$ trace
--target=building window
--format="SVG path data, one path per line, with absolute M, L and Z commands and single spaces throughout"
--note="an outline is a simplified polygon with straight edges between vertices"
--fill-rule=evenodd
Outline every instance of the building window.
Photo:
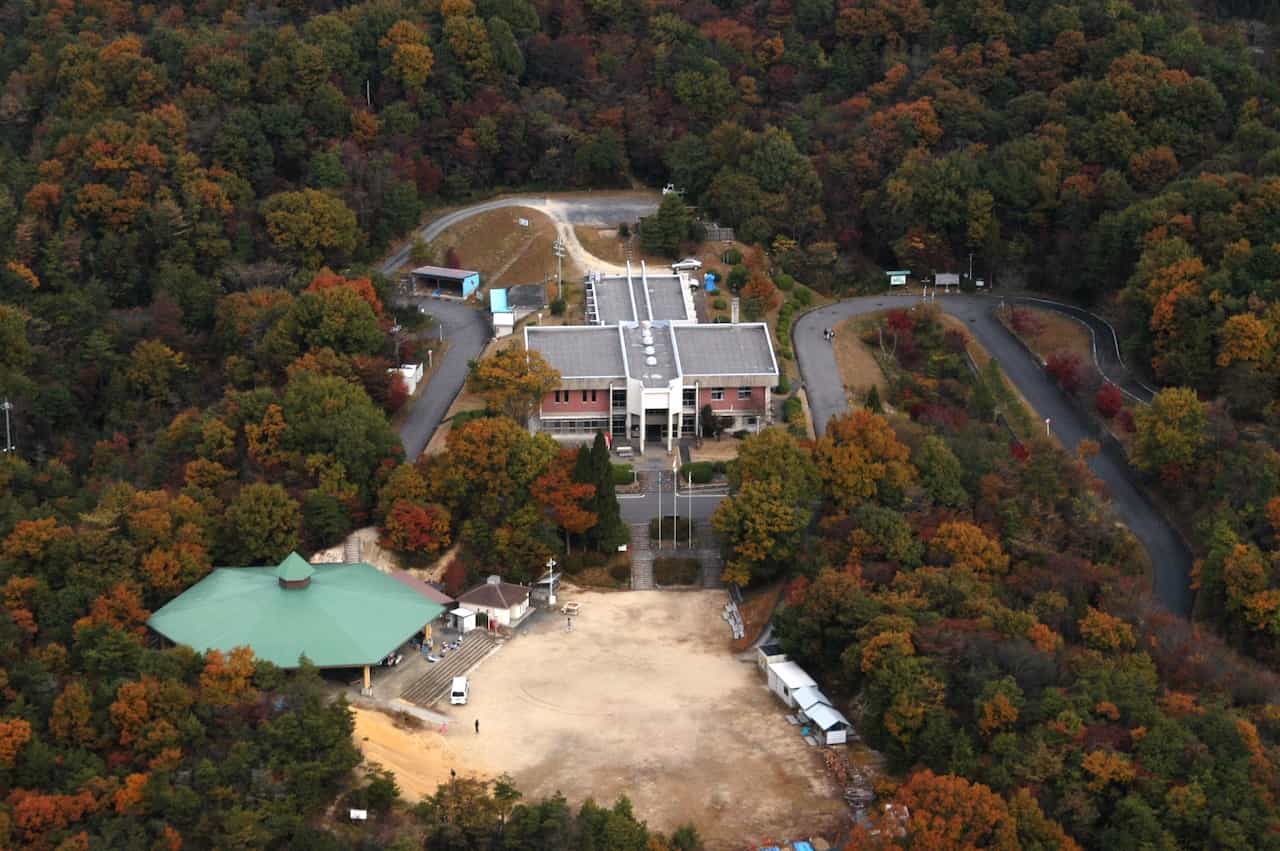
M 685 387 L 682 391 L 682 402 L 684 408 L 691 409 L 697 407 L 697 389 L 694 387 Z
M 588 396 L 588 390 L 581 390 L 581 400 L 583 403 L 587 402 Z
M 739 387 L 737 390 L 737 400 L 750 400 L 752 397 L 752 387 Z
M 554 401 L 557 405 L 561 402 L 561 391 L 557 390 L 558 391 L 554 391 Z
M 724 401 L 724 388 L 712 388 L 710 392 L 710 397 L 712 401 Z
M 758 425 L 758 417 L 753 416 L 746 418 L 746 424 L 749 426 L 754 427 Z
M 590 391 L 590 401 L 593 403 L 597 402 L 597 395 L 598 391 L 594 389 Z

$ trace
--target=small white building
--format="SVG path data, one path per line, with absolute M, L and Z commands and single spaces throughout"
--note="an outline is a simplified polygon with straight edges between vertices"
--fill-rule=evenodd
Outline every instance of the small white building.
M 452 628 L 462 633 L 466 633 L 476 628 L 476 613 L 466 608 L 459 607 L 454 609 L 449 613 Z
M 770 663 L 767 670 L 768 687 L 778 695 L 788 706 L 792 707 L 796 706 L 794 694 L 797 690 L 809 687 L 816 687 L 817 683 L 796 663 L 788 660 Z
M 797 689 L 792 695 L 795 707 L 803 714 L 812 707 L 818 705 L 824 705 L 831 706 L 831 702 L 817 686 Z
M 802 710 L 802 716 L 815 727 L 823 744 L 830 745 L 846 743 L 850 726 L 848 720 L 839 712 L 823 701 L 811 705 L 808 709 Z
M 772 643 L 766 643 L 757 647 L 757 654 L 756 659 L 757 665 L 761 672 L 767 677 L 769 664 L 786 660 L 787 656 L 782 650 L 779 644 Z
M 479 614 L 484 614 L 489 622 L 509 627 L 520 622 L 529 611 L 530 601 L 530 589 L 525 586 L 503 582 L 500 576 L 493 575 L 488 577 L 485 583 L 462 594 L 458 599 L 459 604 Z
M 419 383 L 421 382 L 424 372 L 422 362 L 412 364 L 403 364 L 396 368 L 389 369 L 387 373 L 394 373 L 400 376 L 407 389 L 409 395 L 413 395 Z

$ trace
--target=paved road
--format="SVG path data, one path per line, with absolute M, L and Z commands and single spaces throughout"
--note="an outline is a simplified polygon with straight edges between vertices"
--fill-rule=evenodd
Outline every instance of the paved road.
M 419 399 L 413 404 L 401 429 L 401 439 L 407 458 L 414 459 L 422 452 L 465 382 L 468 362 L 480 356 L 492 333 L 483 311 L 459 302 L 426 298 L 418 300 L 441 325 L 449 346 L 442 363 Z M 419 234 L 428 243 L 450 226 L 481 213 L 510 206 L 528 206 L 544 210 L 560 223 L 612 226 L 624 221 L 633 221 L 656 210 L 656 201 L 637 194 L 614 194 L 602 193 L 550 199 L 543 196 L 514 196 L 476 204 L 440 217 L 421 229 Z M 408 242 L 381 265 L 382 274 L 392 277 L 407 260 L 413 242 Z
M 659 515 L 659 495 L 655 490 L 641 495 L 618 494 L 622 519 L 628 523 L 641 523 L 646 522 Z M 708 494 L 695 491 L 692 501 L 693 505 L 693 520 L 697 521 L 709 519 L 724 497 L 724 493 L 716 494 Z M 669 485 L 665 485 L 661 495 L 662 516 L 670 516 L 673 511 L 673 496 Z M 680 517 L 688 517 L 690 510 L 690 500 L 682 489 L 674 501 Z
M 1146 548 L 1153 565 L 1154 597 L 1171 611 L 1187 616 L 1191 610 L 1192 595 L 1189 585 L 1191 556 L 1179 537 L 1154 508 L 1137 485 L 1137 475 L 1123 459 L 1102 452 L 1089 463 L 1092 471 L 1107 484 L 1116 512 Z M 1039 414 L 1051 419 L 1051 427 L 1066 448 L 1073 450 L 1079 441 L 1091 435 L 1087 419 L 1073 407 L 1014 338 L 991 315 L 996 297 L 953 295 L 938 298 L 935 304 L 968 324 L 976 339 L 999 361 L 1006 375 Z M 829 418 L 846 409 L 848 402 L 830 344 L 823 339 L 821 331 L 850 317 L 887 308 L 917 304 L 914 300 L 891 295 L 855 298 L 808 313 L 793 326 L 795 350 L 818 433 L 822 433 Z
M 1007 300 L 1013 304 L 1030 306 L 1053 311 L 1069 317 L 1084 325 L 1090 332 L 1095 363 L 1103 377 L 1118 386 L 1132 398 L 1144 403 L 1149 403 L 1156 392 L 1130 371 L 1122 359 L 1117 333 L 1109 323 L 1091 312 L 1076 306 L 1032 296 L 1013 296 Z

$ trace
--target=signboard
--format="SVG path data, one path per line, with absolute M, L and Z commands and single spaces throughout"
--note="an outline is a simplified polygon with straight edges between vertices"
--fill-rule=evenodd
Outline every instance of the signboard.
M 910 270 L 899 270 L 897 271 L 890 271 L 886 272 L 889 278 L 889 285 L 892 287 L 905 286 L 907 283 L 907 279 L 910 274 Z
M 518 218 L 518 223 L 520 227 L 527 228 L 531 225 L 527 218 Z

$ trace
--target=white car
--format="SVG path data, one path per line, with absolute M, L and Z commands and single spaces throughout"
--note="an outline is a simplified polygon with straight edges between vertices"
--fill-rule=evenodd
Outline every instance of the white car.
M 673 263 L 671 268 L 675 271 L 696 271 L 701 269 L 703 264 L 695 258 L 689 257 Z
M 466 677 L 453 677 L 450 693 L 450 705 L 465 705 L 469 697 L 469 684 Z

